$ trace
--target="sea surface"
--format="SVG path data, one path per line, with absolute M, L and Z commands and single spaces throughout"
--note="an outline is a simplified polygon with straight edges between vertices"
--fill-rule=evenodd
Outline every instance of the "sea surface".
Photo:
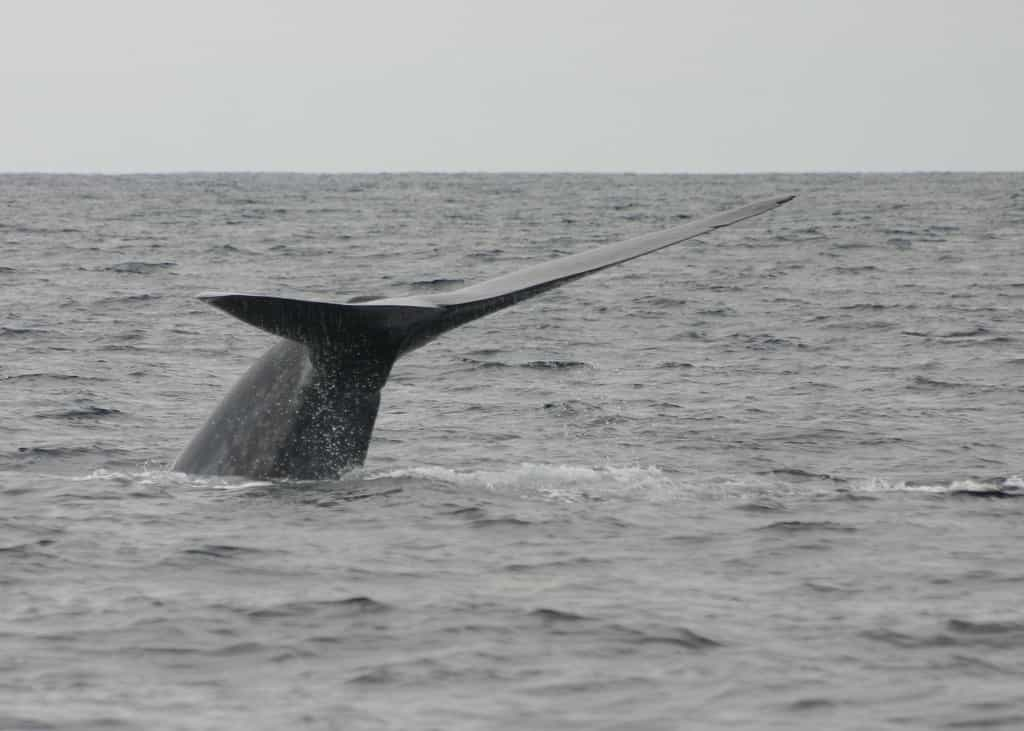
M 1024 723 L 1024 174 L 653 176 L 621 175 L 0 175 L 0 729 L 1015 729 Z M 208 289 L 328 298 L 432 292 L 468 284 L 553 257 L 669 226 L 763 196 L 799 196 L 772 213 L 598 274 L 453 331 L 396 364 L 366 465 L 332 482 L 268 482 L 177 474 L 167 467 L 232 383 L 275 339 L 200 302 L 194 295 Z

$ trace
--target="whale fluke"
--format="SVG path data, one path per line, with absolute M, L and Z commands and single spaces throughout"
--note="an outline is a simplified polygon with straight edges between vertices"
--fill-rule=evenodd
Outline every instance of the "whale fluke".
M 451 329 L 598 271 L 769 211 L 795 197 L 781 196 L 758 201 L 693 222 L 545 262 L 460 289 L 418 296 L 371 299 L 359 298 L 342 303 L 238 293 L 211 293 L 199 295 L 204 301 L 248 323 L 283 338 L 260 358 L 231 390 L 175 462 L 173 469 L 187 473 L 242 476 L 256 478 L 328 479 L 364 462 L 379 406 L 380 394 L 396 359 Z

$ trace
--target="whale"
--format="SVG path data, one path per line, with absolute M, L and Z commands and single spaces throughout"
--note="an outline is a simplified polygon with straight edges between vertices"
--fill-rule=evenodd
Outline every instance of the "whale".
M 765 213 L 793 199 L 790 194 L 755 201 L 684 224 L 553 259 L 462 288 L 421 295 L 378 298 L 356 297 L 344 302 L 225 292 L 200 294 L 199 299 L 278 338 L 228 392 L 173 463 L 173 471 L 198 475 L 232 476 L 264 480 L 330 480 L 365 462 L 383 390 L 395 361 L 447 331 L 602 270 Z

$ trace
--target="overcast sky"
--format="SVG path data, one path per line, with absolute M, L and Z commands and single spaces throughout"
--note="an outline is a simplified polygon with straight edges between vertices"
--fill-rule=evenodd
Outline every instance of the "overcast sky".
M 324 0 L 0 0 L 0 171 L 134 172 L 139 171 L 579 171 L 712 172 L 872 170 L 1024 170 L 1024 0 L 420 0 Z

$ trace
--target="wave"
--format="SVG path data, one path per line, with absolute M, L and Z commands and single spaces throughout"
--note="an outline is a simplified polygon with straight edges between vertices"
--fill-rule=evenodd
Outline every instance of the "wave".
M 850 491 L 857 493 L 890 493 L 901 492 L 1000 498 L 1009 497 L 1024 497 L 1024 478 L 1017 476 L 988 480 L 966 479 L 945 482 L 919 482 L 904 480 L 891 481 L 880 477 L 874 477 L 851 485 Z
M 273 482 L 232 477 L 191 475 L 173 471 L 162 467 L 142 467 L 138 472 L 128 472 L 98 468 L 85 474 L 61 479 L 68 479 L 73 482 L 111 482 L 120 484 L 137 486 L 174 485 L 207 488 L 222 490 L 236 490 L 257 487 L 272 486 Z
M 596 466 L 526 462 L 486 469 L 468 470 L 432 465 L 380 470 L 364 467 L 353 469 L 336 480 L 314 481 L 273 481 L 224 476 L 200 476 L 170 471 L 162 466 L 143 466 L 136 473 L 98 468 L 84 475 L 60 478 L 76 482 L 105 482 L 147 491 L 174 488 L 226 491 L 253 491 L 275 496 L 345 491 L 345 499 L 370 498 L 403 491 L 405 482 L 424 483 L 429 487 L 493 491 L 556 502 L 580 502 L 624 499 L 655 503 L 716 500 L 739 501 L 736 507 L 744 511 L 786 513 L 791 508 L 790 499 L 804 497 L 831 497 L 835 499 L 874 499 L 902 493 L 936 496 L 983 498 L 1024 498 L 1024 477 L 919 481 L 873 477 L 858 479 L 793 470 L 781 470 L 741 475 L 679 474 L 654 465 Z M 780 520 L 765 528 L 776 531 L 832 530 L 847 531 L 848 527 L 827 522 Z M 490 524 L 508 517 L 469 512 L 464 516 L 474 523 Z
M 820 521 L 809 521 L 789 520 L 787 521 L 778 521 L 761 527 L 758 530 L 786 533 L 798 533 L 823 531 L 844 532 L 854 532 L 858 529 L 852 526 L 828 520 Z
M 610 622 L 569 611 L 545 607 L 541 607 L 529 612 L 528 617 L 540 623 L 545 629 L 553 634 L 563 636 L 575 635 L 607 643 L 619 644 L 627 646 L 662 645 L 691 650 L 707 650 L 722 646 L 720 642 L 682 626 L 641 624 L 637 626 L 615 622 Z
M 896 493 L 915 493 L 953 496 L 1003 498 L 1024 497 L 1024 478 L 1017 476 L 989 479 L 957 479 L 946 481 L 889 480 L 881 477 L 855 479 L 795 470 L 780 470 L 767 473 L 740 475 L 699 475 L 687 476 L 666 471 L 656 466 L 584 466 L 564 464 L 521 463 L 504 468 L 465 471 L 439 466 L 420 466 L 364 475 L 362 479 L 419 479 L 461 487 L 503 491 L 517 491 L 559 501 L 597 500 L 620 497 L 637 498 L 652 502 L 676 501 L 682 499 L 744 499 L 743 509 L 786 509 L 785 499 L 796 496 L 873 497 Z M 778 524 L 779 529 L 791 528 L 790 524 Z M 814 528 L 829 528 L 833 526 L 813 524 Z
M 118 273 L 139 274 L 147 275 L 165 269 L 175 267 L 177 263 L 171 262 L 156 262 L 134 261 L 127 261 L 111 265 L 101 270 Z
M 466 471 L 437 466 L 423 466 L 398 469 L 376 474 L 368 475 L 366 479 L 417 477 L 460 485 L 495 487 L 510 487 L 541 484 L 580 484 L 613 482 L 634 485 L 640 482 L 663 484 L 670 479 L 656 466 L 643 467 L 639 466 L 625 467 L 607 466 L 597 467 L 532 463 L 523 463 L 503 469 Z
M 163 295 L 159 294 L 143 293 L 136 293 L 138 294 L 120 295 L 102 298 L 96 301 L 96 305 L 106 305 L 120 303 L 130 303 L 152 301 L 162 299 Z
M 468 357 L 462 357 L 459 361 L 483 368 L 515 368 L 538 369 L 572 369 L 593 367 L 588 363 L 583 361 L 569 360 L 536 360 L 517 363 L 500 361 L 491 361 Z
M 951 339 L 974 338 L 991 334 L 991 331 L 985 327 L 980 325 L 969 329 L 931 332 L 912 330 L 904 330 L 901 334 L 914 337 L 930 338 Z
M 85 376 L 74 374 L 57 373 L 35 372 L 30 372 L 0 377 L 0 381 L 48 379 L 63 381 L 64 380 L 75 380 L 95 382 L 103 382 L 108 381 L 111 379 L 93 376 Z
M 703 492 L 705 488 L 684 482 L 655 466 L 600 466 L 596 467 L 562 464 L 523 463 L 501 468 L 465 471 L 439 466 L 421 466 L 367 474 L 364 480 L 399 479 L 416 479 L 463 488 L 491 490 L 507 493 L 518 493 L 558 502 L 571 502 L 640 496 L 657 503 Z
M 891 628 L 881 628 L 862 632 L 863 637 L 905 649 L 912 649 L 934 647 L 947 648 L 951 647 L 999 649 L 1013 648 L 1024 645 L 1024 624 L 1017 621 L 982 620 L 951 618 L 941 627 L 933 627 L 932 631 L 918 632 L 898 631 Z
M 48 330 L 37 328 L 24 328 L 4 326 L 0 328 L 0 336 L 4 337 L 11 336 L 42 335 L 50 334 Z
M 245 546 L 229 544 L 215 544 L 206 543 L 192 548 L 184 549 L 181 553 L 191 556 L 199 556 L 208 558 L 227 559 L 234 558 L 250 554 L 264 554 L 272 552 L 265 549 L 249 546 Z
M 389 605 L 366 596 L 359 595 L 350 597 L 331 599 L 290 601 L 271 605 L 248 611 L 247 616 L 254 620 L 279 620 L 291 617 L 303 617 L 313 615 L 340 617 L 386 612 L 393 608 Z
M 49 412 L 37 414 L 35 418 L 46 419 L 61 419 L 72 420 L 93 419 L 123 414 L 120 410 L 115 408 L 90 405 L 78 408 L 55 412 Z
M 465 284 L 465 280 L 458 278 L 442 278 L 423 280 L 416 280 L 408 283 L 408 286 L 415 289 L 426 289 L 430 290 L 450 288 Z

